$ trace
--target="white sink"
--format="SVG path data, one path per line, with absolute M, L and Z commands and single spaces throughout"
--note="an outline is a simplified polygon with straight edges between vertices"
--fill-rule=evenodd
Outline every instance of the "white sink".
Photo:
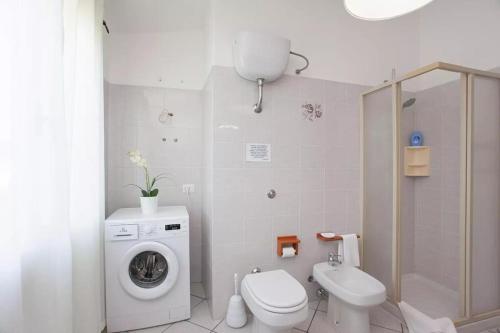
M 316 281 L 325 289 L 329 292 L 328 316 L 331 323 L 336 326 L 336 332 L 343 333 L 369 333 L 369 308 L 380 304 L 384 302 L 386 298 L 386 288 L 382 283 L 368 274 L 355 267 L 339 265 L 335 266 L 331 266 L 326 262 L 314 264 L 313 271 L 313 275 Z
M 317 282 L 330 293 L 350 304 L 358 306 L 367 307 L 378 305 L 384 302 L 386 298 L 386 290 L 383 284 L 368 274 L 355 267 L 348 266 L 344 268 L 342 265 L 334 266 L 329 265 L 325 262 L 314 265 L 313 271 L 313 275 Z

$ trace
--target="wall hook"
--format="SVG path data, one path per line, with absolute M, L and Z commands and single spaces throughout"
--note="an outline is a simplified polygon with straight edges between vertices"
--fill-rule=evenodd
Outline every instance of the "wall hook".
M 167 109 L 163 109 L 160 113 L 158 117 L 158 121 L 163 124 L 167 123 L 174 115 L 174 114 L 170 112 L 169 113 Z
M 105 20 L 103 20 L 102 23 L 105 28 L 105 29 L 108 35 L 109 33 L 110 35 L 110 31 Z

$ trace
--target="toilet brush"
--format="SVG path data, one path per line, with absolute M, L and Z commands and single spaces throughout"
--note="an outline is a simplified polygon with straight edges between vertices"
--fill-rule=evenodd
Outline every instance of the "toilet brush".
M 230 298 L 227 311 L 226 318 L 226 324 L 233 328 L 239 328 L 244 326 L 247 321 L 247 317 L 245 309 L 245 305 L 241 295 L 238 294 L 238 275 L 236 272 L 234 275 L 234 280 L 235 294 Z

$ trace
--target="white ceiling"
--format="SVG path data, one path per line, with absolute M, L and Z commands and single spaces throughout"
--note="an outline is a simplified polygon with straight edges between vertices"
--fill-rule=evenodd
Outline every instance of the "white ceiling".
M 190 30 L 203 29 L 209 1 L 205 0 L 105 0 L 104 5 L 104 16 L 111 33 L 153 33 L 170 32 L 184 30 Z

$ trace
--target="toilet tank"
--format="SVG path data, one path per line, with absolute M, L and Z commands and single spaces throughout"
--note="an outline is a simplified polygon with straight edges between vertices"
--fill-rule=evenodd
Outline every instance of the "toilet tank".
M 258 79 L 263 79 L 268 82 L 273 81 L 280 77 L 284 72 L 288 64 L 290 49 L 290 40 L 282 37 L 261 33 L 244 31 L 239 33 L 233 43 L 233 60 L 235 68 L 239 75 L 248 80 L 256 81 Z

